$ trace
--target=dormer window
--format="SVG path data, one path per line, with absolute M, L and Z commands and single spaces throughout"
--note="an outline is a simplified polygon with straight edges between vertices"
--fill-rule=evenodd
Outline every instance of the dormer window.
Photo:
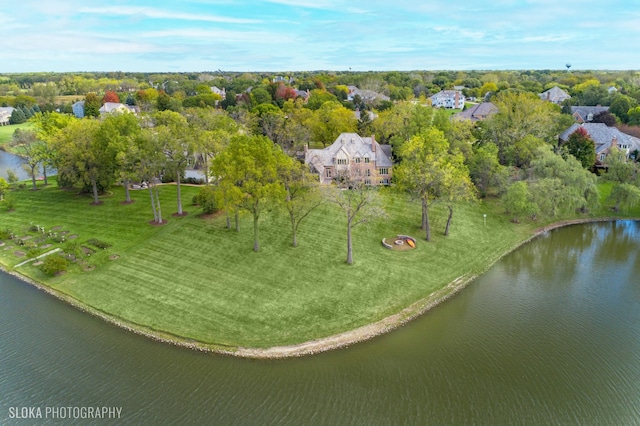
M 356 157 L 355 159 L 355 163 L 359 164 L 360 162 L 361 164 L 361 159 L 360 157 Z

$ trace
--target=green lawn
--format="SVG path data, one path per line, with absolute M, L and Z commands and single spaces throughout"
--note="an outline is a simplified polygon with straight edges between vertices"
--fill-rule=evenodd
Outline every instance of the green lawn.
M 3 126 L 0 126 L 0 147 L 7 144 L 11 142 L 13 135 L 14 131 L 18 128 L 24 129 L 30 127 L 32 123 L 23 123 L 23 124 Z
M 0 206 L 0 229 L 8 228 L 20 236 L 27 235 L 31 224 L 68 231 L 68 235 L 77 234 L 79 243 L 95 238 L 111 243 L 112 247 L 83 258 L 94 270 L 85 273 L 76 263 L 65 275 L 49 279 L 37 267 L 26 265 L 15 269 L 114 317 L 159 331 L 215 345 L 231 347 L 265 347 L 298 343 L 335 334 L 374 322 L 395 313 L 446 285 L 460 275 L 481 273 L 493 261 L 546 223 L 514 224 L 492 203 L 456 207 L 451 236 L 442 236 L 446 219 L 446 207 L 437 205 L 432 210 L 433 242 L 427 243 L 417 226 L 420 218 L 419 205 L 409 202 L 405 196 L 383 191 L 389 219 L 354 229 L 354 266 L 346 266 L 346 231 L 343 216 L 333 205 L 326 205 L 314 212 L 300 227 L 298 248 L 291 248 L 287 218 L 282 212 L 274 211 L 261 220 L 261 253 L 252 252 L 251 218 L 242 217 L 240 233 L 224 228 L 224 216 L 206 220 L 199 217 L 200 209 L 189 204 L 198 187 L 183 187 L 183 197 L 189 216 L 176 218 L 169 215 L 176 211 L 174 186 L 163 186 L 161 190 L 163 214 L 170 222 L 157 228 L 147 223 L 152 217 L 147 191 L 134 192 L 135 203 L 121 206 L 122 189 L 117 187 L 101 206 L 92 206 L 90 198 L 51 186 L 35 192 L 26 190 L 12 192 L 16 210 L 8 213 Z M 381 239 L 400 233 L 418 237 L 417 250 L 395 253 L 382 247 Z M 0 249 L 0 262 L 10 269 L 20 261 L 6 246 Z M 115 260 L 108 259 L 115 254 L 120 256 Z

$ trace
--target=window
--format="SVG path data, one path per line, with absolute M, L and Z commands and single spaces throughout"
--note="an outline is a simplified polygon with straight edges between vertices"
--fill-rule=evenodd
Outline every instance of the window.
M 366 171 L 366 176 L 371 176 L 371 171 L 372 170 L 368 169 Z
M 361 159 L 360 157 L 356 157 L 355 159 L 355 163 L 359 164 L 360 162 L 361 164 Z
M 365 185 L 371 185 L 371 180 L 369 179 L 365 179 L 364 181 Z
M 347 163 L 347 159 L 337 159 L 337 164 L 340 165 L 346 165 Z
M 326 169 L 326 173 L 325 174 L 327 178 L 331 178 L 332 176 L 331 169 Z
M 604 161 L 605 159 L 606 153 L 605 155 L 604 153 L 600 155 L 600 161 Z
M 386 168 L 380 168 L 379 170 L 379 174 L 384 175 L 388 174 L 388 169 Z
M 370 161 L 371 160 L 367 157 L 365 157 L 364 160 L 365 163 L 369 163 Z

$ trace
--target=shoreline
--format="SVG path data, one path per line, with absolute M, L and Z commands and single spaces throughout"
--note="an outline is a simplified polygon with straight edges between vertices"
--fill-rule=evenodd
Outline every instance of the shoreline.
M 83 312 L 88 313 L 122 329 L 156 341 L 197 351 L 255 359 L 280 359 L 313 355 L 328 351 L 347 347 L 365 341 L 394 330 L 423 315 L 455 295 L 476 279 L 478 275 L 463 274 L 445 286 L 394 314 L 373 323 L 337 334 L 292 345 L 263 348 L 228 347 L 196 341 L 153 329 L 118 318 L 93 307 L 65 293 L 38 282 L 14 270 L 10 271 L 0 264 L 0 270 L 36 288 L 49 294 Z M 604 217 L 606 218 L 573 219 L 556 222 L 537 229 L 531 236 L 516 244 L 487 264 L 481 274 L 485 272 L 505 256 L 537 237 L 554 229 L 577 224 L 618 221 L 623 220 L 639 221 L 640 219 L 628 218 Z

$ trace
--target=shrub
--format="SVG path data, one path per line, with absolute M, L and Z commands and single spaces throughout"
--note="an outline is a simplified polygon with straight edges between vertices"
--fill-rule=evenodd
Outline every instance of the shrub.
M 11 231 L 9 228 L 5 228 L 5 229 L 0 230 L 0 240 L 9 240 L 11 237 L 12 232 Z
M 202 187 L 196 197 L 197 204 L 201 206 L 204 212 L 208 214 L 216 212 L 218 209 L 216 205 L 215 194 L 215 189 L 210 186 Z
M 76 256 L 79 256 L 80 252 L 80 246 L 78 242 L 74 240 L 75 241 L 68 241 L 64 244 L 62 248 L 65 253 Z
M 67 260 L 60 256 L 56 255 L 51 255 L 44 258 L 42 266 L 42 270 L 47 274 L 53 276 L 59 273 L 67 270 L 68 264 Z
M 111 244 L 98 239 L 92 238 L 87 241 L 87 244 L 91 245 L 97 248 L 104 249 L 111 247 Z

